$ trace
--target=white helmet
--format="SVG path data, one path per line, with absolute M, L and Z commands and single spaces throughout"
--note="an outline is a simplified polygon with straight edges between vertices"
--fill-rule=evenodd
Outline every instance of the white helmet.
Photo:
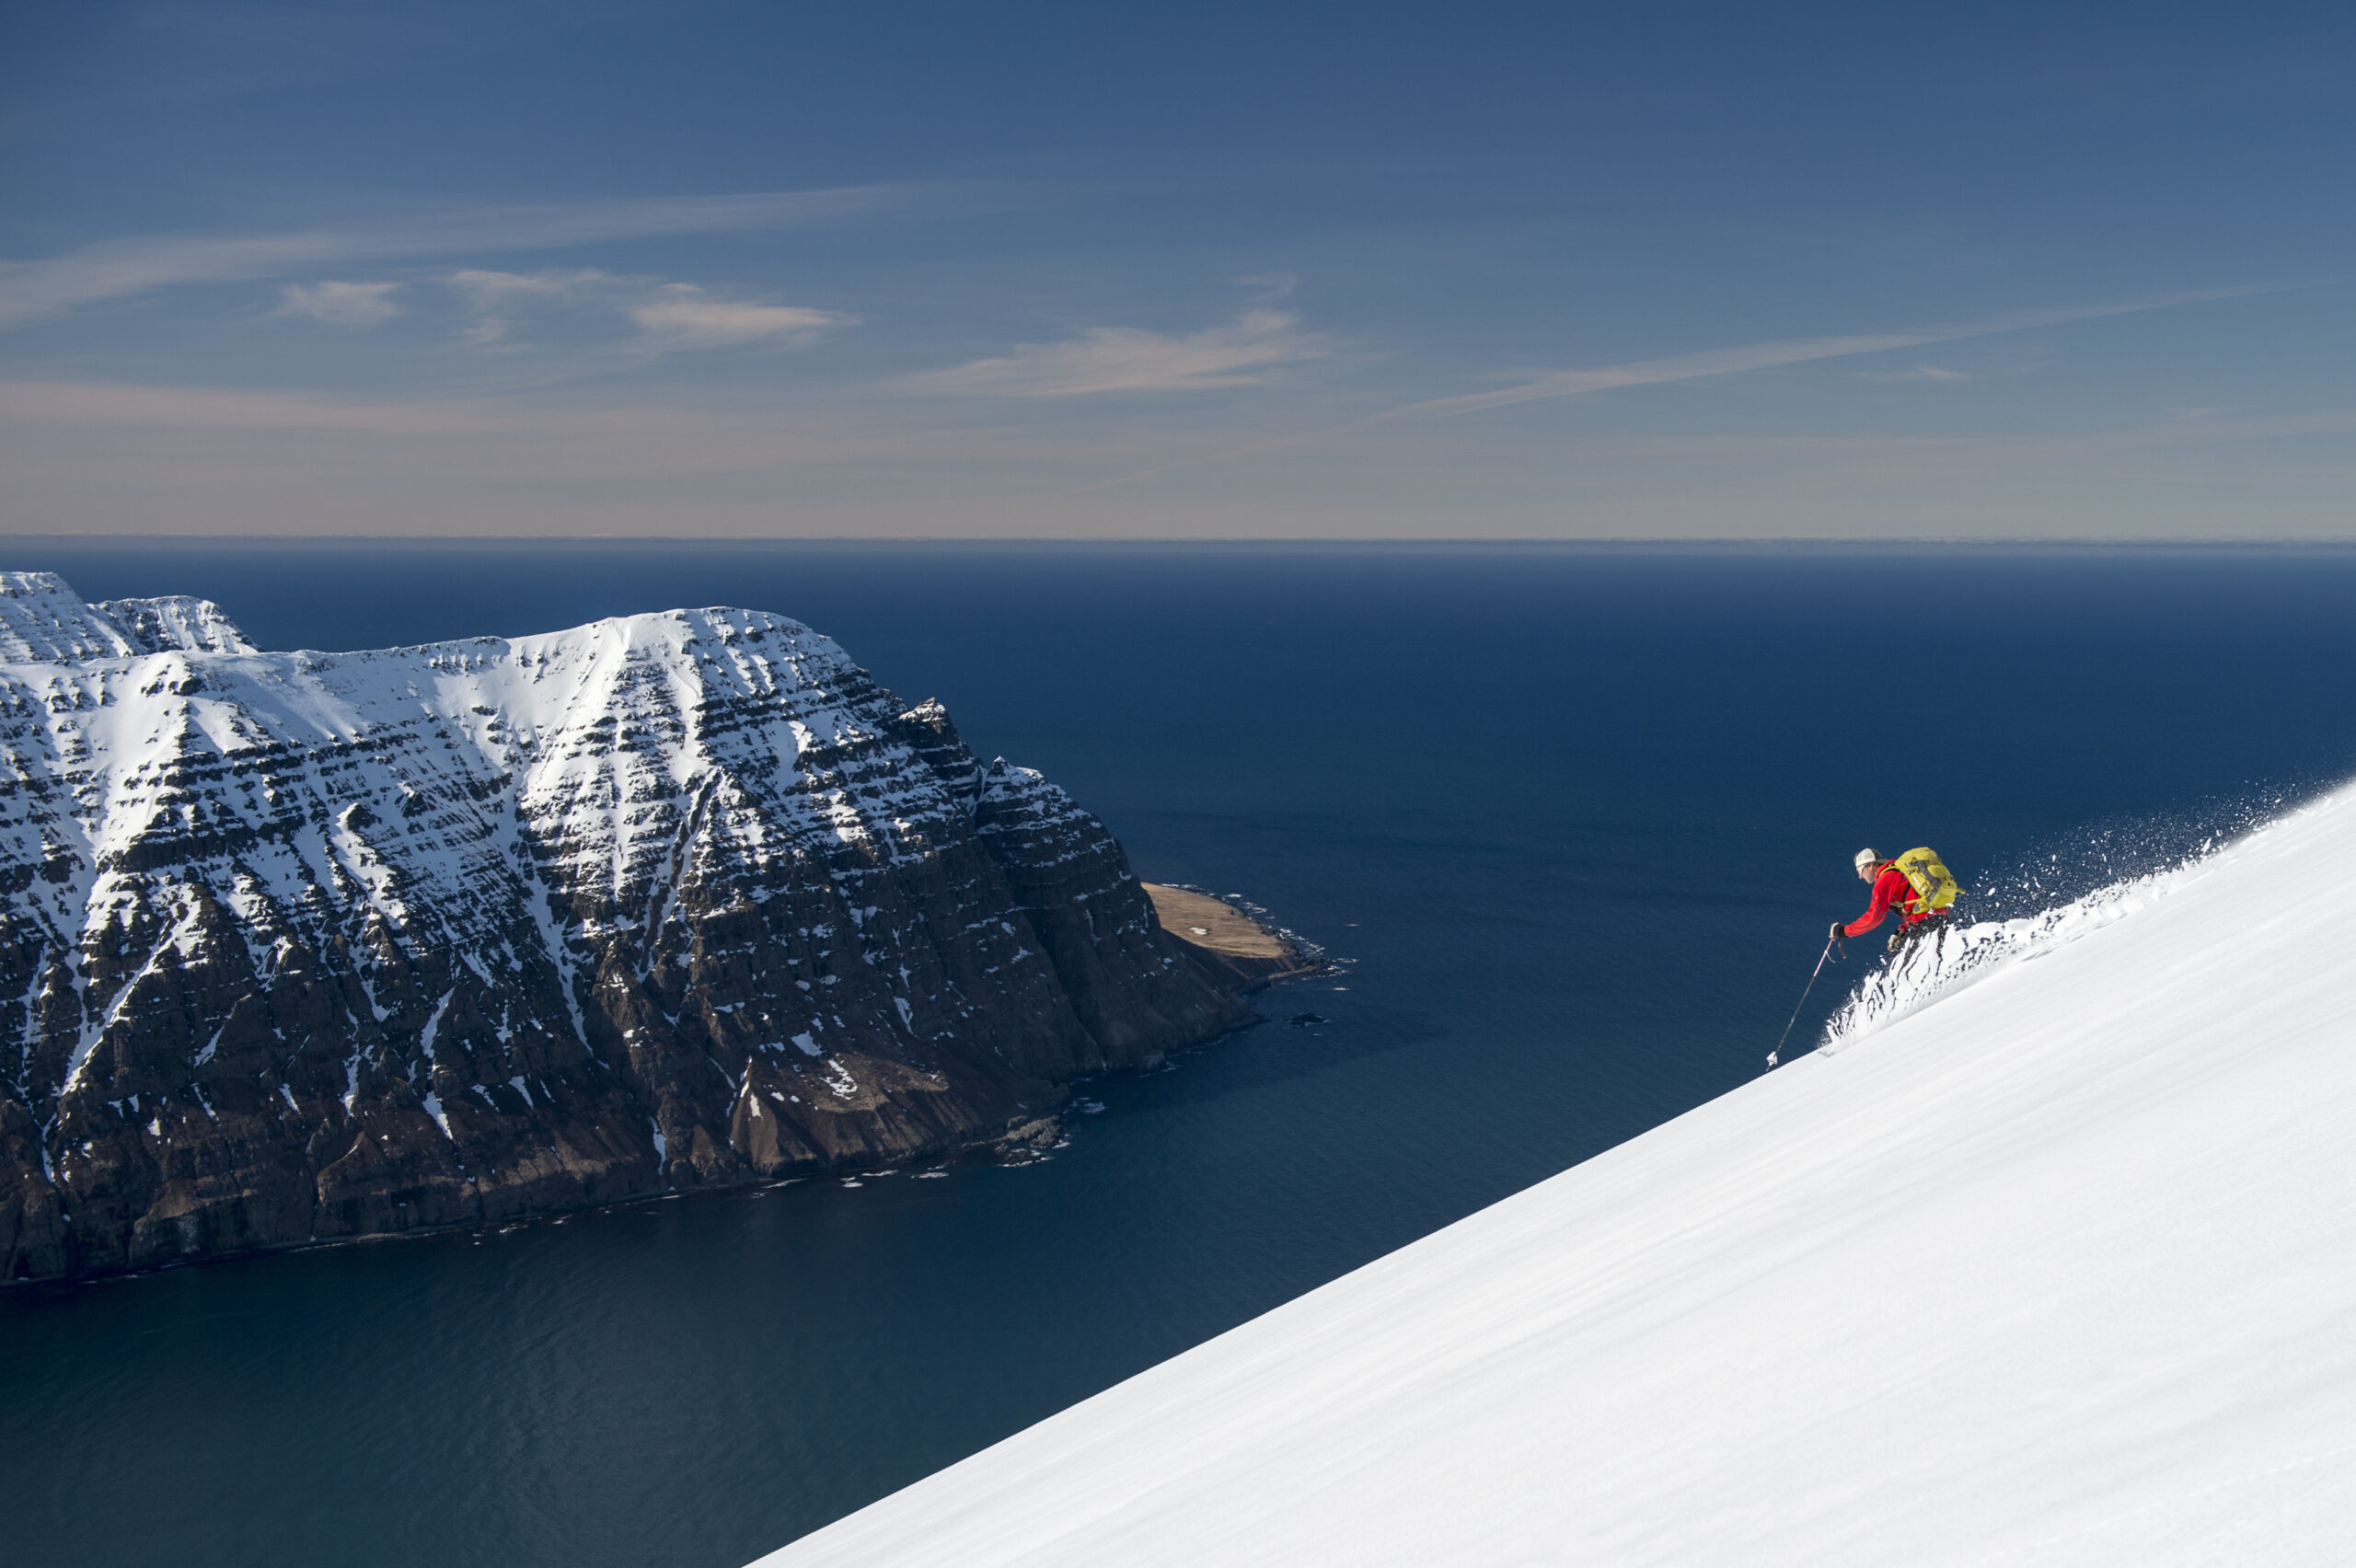
M 1880 858 L 1872 848 L 1868 847 L 1858 851 L 1854 859 L 1854 866 L 1861 870 L 1879 862 Z

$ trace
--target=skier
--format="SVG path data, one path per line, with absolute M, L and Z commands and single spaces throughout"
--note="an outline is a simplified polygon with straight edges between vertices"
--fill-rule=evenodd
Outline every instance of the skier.
M 1869 847 L 1854 857 L 1858 877 L 1872 883 L 1871 902 L 1865 914 L 1851 923 L 1833 922 L 1830 931 L 1831 939 L 1860 936 L 1878 926 L 1893 907 L 1900 914 L 1900 928 L 1890 937 L 1888 946 L 1893 952 L 1944 927 L 1956 896 L 1962 891 L 1934 850 L 1926 847 L 1911 849 L 1894 859 L 1883 860 Z

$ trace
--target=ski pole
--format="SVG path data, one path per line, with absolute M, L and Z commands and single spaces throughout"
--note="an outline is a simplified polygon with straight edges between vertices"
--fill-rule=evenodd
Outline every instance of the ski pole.
M 1771 1069 L 1779 1065 L 1780 1052 L 1796 1020 L 1797 1017 L 1826 962 L 1831 954 L 1837 937 L 1829 935 L 1825 949 L 1785 1029 L 1776 1046 L 1767 1056 L 1766 1065 Z

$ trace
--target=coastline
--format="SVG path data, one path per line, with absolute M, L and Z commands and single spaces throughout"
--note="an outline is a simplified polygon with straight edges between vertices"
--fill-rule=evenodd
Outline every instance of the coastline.
M 302 1239 L 158 1260 L 132 1267 L 53 1275 L 0 1279 L 0 1290 L 92 1285 L 222 1261 L 499 1230 L 689 1198 L 725 1195 L 919 1165 L 937 1167 L 976 1159 L 1027 1164 L 1061 1142 L 1074 1079 L 1054 1084 L 1055 1101 L 1043 1108 L 1022 1107 L 997 1130 L 944 1141 L 937 1146 L 886 1154 L 856 1155 L 817 1170 L 630 1193 L 590 1202 L 446 1223 Z M 1241 895 L 1220 900 L 1189 886 L 1140 882 L 1165 930 L 1183 952 L 1240 992 L 1253 993 L 1286 981 L 1339 973 L 1316 944 L 1247 913 Z M 1255 1016 L 1195 1045 L 1208 1045 L 1267 1021 Z

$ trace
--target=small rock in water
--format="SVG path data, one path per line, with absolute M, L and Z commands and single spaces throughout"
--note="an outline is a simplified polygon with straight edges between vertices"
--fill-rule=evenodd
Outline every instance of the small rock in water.
M 1306 1011 L 1293 1016 L 1287 1021 L 1289 1027 L 1300 1028 L 1327 1023 L 1332 1020 L 1313 1012 Z

